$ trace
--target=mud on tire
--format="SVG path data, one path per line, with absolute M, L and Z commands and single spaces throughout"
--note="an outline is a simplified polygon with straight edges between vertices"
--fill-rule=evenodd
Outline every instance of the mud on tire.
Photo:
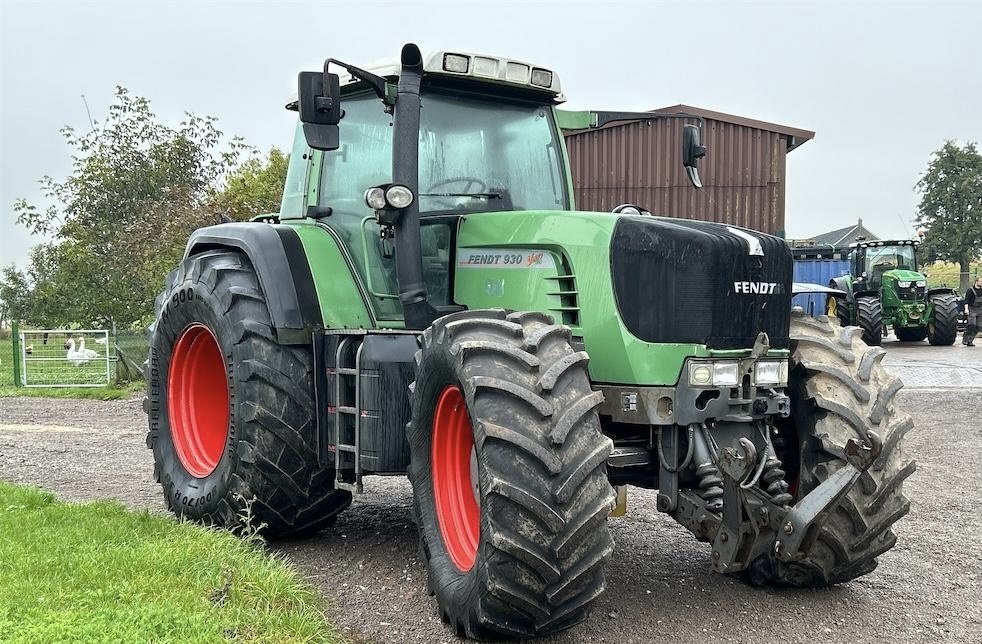
M 606 460 L 613 443 L 601 433 L 596 409 L 603 395 L 592 391 L 586 371 L 587 355 L 570 348 L 570 330 L 539 313 L 510 313 L 494 310 L 459 312 L 436 321 L 422 336 L 412 397 L 413 417 L 407 431 L 413 458 L 408 472 L 414 489 L 414 508 L 431 591 L 436 594 L 442 617 L 460 635 L 482 638 L 523 637 L 558 632 L 587 618 L 591 603 L 605 588 L 604 568 L 614 546 L 605 521 L 615 498 L 606 476 Z M 438 522 L 432 471 L 434 408 L 440 395 L 449 385 L 462 388 L 471 424 L 478 467 L 480 536 L 472 568 L 463 572 L 450 556 Z
M 916 470 L 916 463 L 905 455 L 902 439 L 913 426 L 912 417 L 896 407 L 894 400 L 903 383 L 880 365 L 886 351 L 878 347 L 869 347 L 860 340 L 859 327 L 840 327 L 837 321 L 824 316 L 816 319 L 795 313 L 791 321 L 792 365 L 790 390 L 793 417 L 779 430 L 792 446 L 781 459 L 796 458 L 799 465 L 796 502 L 845 464 L 843 449 L 848 438 L 863 438 L 868 430 L 878 433 L 883 443 L 881 455 L 831 514 L 829 522 L 821 529 L 814 546 L 803 561 L 785 564 L 768 555 L 755 561 L 748 572 L 752 583 L 820 587 L 847 581 L 871 572 L 877 566 L 877 557 L 893 547 L 897 539 L 891 527 L 909 511 L 910 503 L 903 493 L 903 481 Z
M 350 492 L 333 490 L 333 470 L 317 465 L 312 358 L 310 347 L 278 345 L 272 328 L 268 308 L 253 267 L 243 255 L 230 251 L 210 251 L 186 259 L 168 275 L 164 292 L 156 300 L 156 320 L 150 331 L 150 353 L 147 367 L 149 432 L 146 441 L 154 456 L 156 479 L 161 483 L 168 508 L 179 516 L 232 529 L 240 525 L 246 502 L 250 502 L 254 527 L 265 522 L 264 537 L 300 536 L 324 528 L 351 502 Z M 217 342 L 227 378 L 200 378 L 196 385 L 219 397 L 216 387 L 226 390 L 230 413 L 224 446 L 210 474 L 194 476 L 178 454 L 168 407 L 170 369 L 175 345 L 189 327 L 206 327 Z

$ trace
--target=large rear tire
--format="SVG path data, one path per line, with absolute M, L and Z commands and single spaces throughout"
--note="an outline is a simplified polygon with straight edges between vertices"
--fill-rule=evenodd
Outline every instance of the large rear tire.
M 149 448 L 153 451 L 155 476 L 161 484 L 168 508 L 181 517 L 231 529 L 241 528 L 246 519 L 266 537 L 293 537 L 311 533 L 326 527 L 351 501 L 350 492 L 333 490 L 333 470 L 318 464 L 313 389 L 312 353 L 310 347 L 277 344 L 266 303 L 255 270 L 243 254 L 219 249 L 190 257 L 168 275 L 165 291 L 156 300 L 157 319 L 151 329 L 148 381 Z
M 880 366 L 885 350 L 861 343 L 857 327 L 842 327 L 825 316 L 817 319 L 795 314 L 791 324 L 792 364 L 790 390 L 793 416 L 778 428 L 785 448 L 779 455 L 794 473 L 791 483 L 796 502 L 845 465 L 843 449 L 850 438 L 864 439 L 867 431 L 876 432 L 882 440 L 882 451 L 874 463 L 833 511 L 804 560 L 783 564 L 770 554 L 755 561 L 747 572 L 752 583 L 812 587 L 820 587 L 845 582 L 873 571 L 877 564 L 877 557 L 896 545 L 896 537 L 891 526 L 909 511 L 910 503 L 903 493 L 903 481 L 915 471 L 917 465 L 903 451 L 903 437 L 914 426 L 910 416 L 897 408 L 893 400 L 903 383 Z
M 861 296 L 856 298 L 857 324 L 862 330 L 862 339 L 868 346 L 880 346 L 882 342 L 883 331 L 882 306 L 878 296 Z
M 587 618 L 591 603 L 605 587 L 604 568 L 614 546 L 605 521 L 615 496 L 606 476 L 606 460 L 613 443 L 601 433 L 596 408 L 603 394 L 592 391 L 586 370 L 587 356 L 570 348 L 570 330 L 539 313 L 510 313 L 494 310 L 461 312 L 440 319 L 424 332 L 417 358 L 417 379 L 412 388 L 412 420 L 407 429 L 412 458 L 409 474 L 414 490 L 414 507 L 431 590 L 436 595 L 442 617 L 461 636 L 483 638 L 526 637 L 558 632 Z
M 957 337 L 958 329 L 958 298 L 952 294 L 938 294 L 930 297 L 934 307 L 934 315 L 928 326 L 928 339 L 931 345 L 940 346 L 953 345 Z

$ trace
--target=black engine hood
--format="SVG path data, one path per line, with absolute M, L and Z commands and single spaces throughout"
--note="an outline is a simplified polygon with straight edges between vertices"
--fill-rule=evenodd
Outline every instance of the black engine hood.
M 617 306 L 622 320 L 633 335 L 647 342 L 704 344 L 713 349 L 751 348 L 759 332 L 767 332 L 772 348 L 788 348 L 790 319 L 793 261 L 790 249 L 782 239 L 755 231 L 707 222 L 646 216 L 621 216 L 615 227 L 610 249 L 610 262 Z

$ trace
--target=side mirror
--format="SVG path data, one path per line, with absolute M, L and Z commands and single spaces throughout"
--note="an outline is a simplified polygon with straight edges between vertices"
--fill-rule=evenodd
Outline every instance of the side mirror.
M 683 125 L 682 155 L 684 167 L 690 181 L 695 188 L 701 188 L 702 186 L 698 171 L 698 160 L 706 156 L 706 148 L 701 141 L 701 134 L 699 128 L 694 125 Z
M 300 72 L 298 78 L 298 111 L 307 143 L 311 148 L 326 151 L 338 149 L 340 145 L 338 124 L 343 114 L 341 109 L 339 76 L 336 74 L 316 72 Z

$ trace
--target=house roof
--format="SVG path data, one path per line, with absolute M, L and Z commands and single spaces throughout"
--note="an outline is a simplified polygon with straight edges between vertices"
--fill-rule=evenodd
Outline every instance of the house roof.
M 814 245 L 819 246 L 826 246 L 843 247 L 847 246 L 851 243 L 858 241 L 861 236 L 866 240 L 879 240 L 880 238 L 864 226 L 861 218 L 859 218 L 857 224 L 827 232 L 813 237 Z
M 657 113 L 684 113 L 699 116 L 704 118 L 777 133 L 785 136 L 788 140 L 788 152 L 815 137 L 816 132 L 788 126 L 710 110 L 703 108 L 682 104 L 677 105 L 650 110 Z

